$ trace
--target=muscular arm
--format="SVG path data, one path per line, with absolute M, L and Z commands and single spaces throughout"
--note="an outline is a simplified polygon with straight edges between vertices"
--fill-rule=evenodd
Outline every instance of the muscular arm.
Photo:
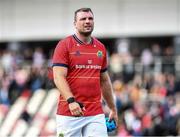
M 103 72 L 105 73 L 101 73 L 101 77 L 100 78 L 102 93 L 103 97 L 105 100 L 107 104 L 110 109 L 110 111 L 109 118 L 111 119 L 115 119 L 116 123 L 118 122 L 118 119 L 116 107 L 114 102 L 113 93 L 112 85 L 108 74 L 107 72 Z
M 67 68 L 64 67 L 54 66 L 53 69 L 54 82 L 57 88 L 59 89 L 60 93 L 64 98 L 66 100 L 71 97 L 73 97 L 73 95 L 68 84 L 68 83 L 66 79 L 67 73 Z M 83 113 L 78 103 L 76 102 L 72 102 L 74 103 L 70 103 L 69 106 L 70 111 L 72 115 L 78 116 L 83 114 Z
M 54 66 L 53 69 L 54 82 L 56 86 L 60 91 L 61 94 L 64 98 L 66 101 L 69 97 L 73 97 L 73 95 L 70 89 L 66 79 L 67 73 L 67 68 L 64 67 Z

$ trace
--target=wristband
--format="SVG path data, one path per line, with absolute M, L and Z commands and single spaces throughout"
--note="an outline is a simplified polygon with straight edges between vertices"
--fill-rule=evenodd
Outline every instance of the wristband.
M 73 97 L 71 97 L 67 99 L 68 104 L 75 102 L 75 98 Z

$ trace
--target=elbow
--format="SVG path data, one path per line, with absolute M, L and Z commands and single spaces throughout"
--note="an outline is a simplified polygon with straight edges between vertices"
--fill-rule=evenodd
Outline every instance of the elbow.
M 55 85 L 58 85 L 66 79 L 65 76 L 64 76 L 58 75 L 60 76 L 54 76 L 54 81 Z

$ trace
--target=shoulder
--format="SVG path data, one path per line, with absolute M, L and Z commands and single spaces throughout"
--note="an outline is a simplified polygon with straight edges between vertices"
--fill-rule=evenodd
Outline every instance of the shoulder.
M 67 48 L 69 44 L 70 45 L 71 42 L 72 44 L 72 38 L 73 38 L 71 34 L 70 36 L 69 36 L 58 41 L 58 43 L 56 47 L 58 48 L 62 47 L 60 48 L 65 47 Z
M 102 46 L 104 46 L 104 44 L 97 39 L 98 38 L 92 37 L 95 44 Z
M 63 44 L 71 42 L 73 37 L 71 36 L 73 35 L 71 35 L 67 37 L 60 40 L 59 40 L 58 44 Z
M 94 44 L 100 48 L 105 50 L 106 49 L 104 44 L 97 39 L 98 38 L 93 37 Z

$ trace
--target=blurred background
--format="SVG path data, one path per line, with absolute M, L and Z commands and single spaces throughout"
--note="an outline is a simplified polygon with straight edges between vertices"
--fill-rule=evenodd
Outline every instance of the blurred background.
M 74 33 L 73 22 L 74 11 L 79 8 L 84 7 L 89 7 L 93 10 L 95 17 L 95 29 L 92 35 L 99 39 L 106 46 L 108 54 L 109 66 L 108 70 L 113 84 L 114 94 L 119 116 L 119 128 L 114 132 L 108 134 L 112 136 L 176 136 L 180 135 L 180 0 L 89 0 L 30 0 L 0 0 L 0 137 L 12 136 L 13 137 L 19 137 L 24 136 L 28 137 L 45 136 L 55 136 L 55 117 L 58 98 L 59 94 L 52 81 L 50 70 L 52 53 L 58 41 Z M 103 103 L 105 113 L 108 114 L 108 109 L 105 103 Z

